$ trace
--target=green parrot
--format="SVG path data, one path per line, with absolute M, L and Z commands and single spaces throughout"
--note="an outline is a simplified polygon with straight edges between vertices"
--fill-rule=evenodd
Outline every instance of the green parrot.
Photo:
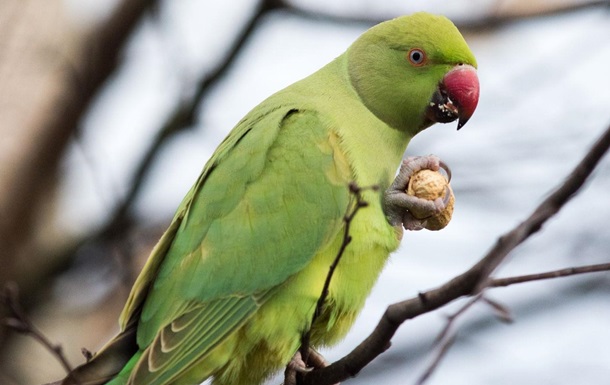
M 327 346 L 338 342 L 349 330 L 391 253 L 398 247 L 404 229 L 420 229 L 426 221 L 418 218 L 434 215 L 445 207 L 446 200 L 427 201 L 405 194 L 407 179 L 418 169 L 445 167 L 435 155 L 401 160 L 411 137 L 435 123 L 458 121 L 458 129 L 472 116 L 478 102 L 479 90 L 475 58 L 458 30 L 447 18 L 418 12 L 379 24 L 366 31 L 340 56 L 310 76 L 274 94 L 249 112 L 220 144 L 178 209 L 170 226 L 159 241 L 133 287 L 120 318 L 121 332 L 88 362 L 75 369 L 61 383 L 87 385 L 98 384 L 125 385 L 198 384 L 211 377 L 213 385 L 257 385 L 287 365 L 298 351 L 303 333 L 311 329 L 311 347 Z M 363 189 L 363 197 L 369 204 L 351 221 L 351 240 L 334 273 L 322 311 L 312 326 L 311 319 L 330 267 L 339 250 L 346 224 L 343 219 L 350 200 L 350 181 L 362 187 L 376 185 L 381 189 Z

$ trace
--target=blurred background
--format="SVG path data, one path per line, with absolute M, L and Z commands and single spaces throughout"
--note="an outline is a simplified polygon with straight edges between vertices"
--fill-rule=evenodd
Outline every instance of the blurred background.
M 342 357 L 370 333 L 388 305 L 439 285 L 468 268 L 489 249 L 497 237 L 520 222 L 566 176 L 610 122 L 610 10 L 608 1 L 533 0 L 421 1 L 371 0 L 284 0 L 215 2 L 207 0 L 78 0 L 3 0 L 0 4 L 0 284 L 15 281 L 30 319 L 49 339 L 60 344 L 73 366 L 83 362 L 81 347 L 95 351 L 118 330 L 117 318 L 132 284 L 148 254 L 216 146 L 243 115 L 270 94 L 307 75 L 342 53 L 359 34 L 379 21 L 421 10 L 444 14 L 458 25 L 478 59 L 482 95 L 476 114 L 459 133 L 453 124 L 432 126 L 413 140 L 406 155 L 437 154 L 452 167 L 456 207 L 451 225 L 439 232 L 408 232 L 379 281 L 354 329 L 339 346 L 322 351 L 330 361 Z M 610 377 L 610 273 L 606 272 L 495 289 L 488 296 L 510 308 L 515 322 L 502 324 L 486 306 L 478 304 L 457 321 L 456 342 L 428 384 L 607 384 Z M 500 277 L 610 261 L 610 160 L 605 159 L 582 191 L 539 233 L 514 252 L 498 273 Z M 444 325 L 446 316 L 462 306 L 460 302 L 402 325 L 391 348 L 347 384 L 413 384 L 435 356 L 434 339 Z M 58 361 L 33 340 L 0 326 L 0 384 L 39 384 L 59 379 L 64 373 Z

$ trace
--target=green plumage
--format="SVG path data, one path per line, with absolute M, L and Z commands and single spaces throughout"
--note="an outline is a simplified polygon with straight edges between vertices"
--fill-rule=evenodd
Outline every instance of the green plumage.
M 343 219 L 349 201 L 348 182 L 355 181 L 359 186 L 380 185 L 384 189 L 390 184 L 410 138 L 430 124 L 423 116 L 427 103 L 445 73 L 458 63 L 477 65 L 461 35 L 447 19 L 421 13 L 383 23 L 366 32 L 348 51 L 314 74 L 273 95 L 251 111 L 231 132 L 208 162 L 198 180 L 182 202 L 171 225 L 158 244 L 134 286 L 121 316 L 122 333 L 97 354 L 93 361 L 77 369 L 64 383 L 80 378 L 82 385 L 106 383 L 117 385 L 197 384 L 212 375 L 215 385 L 256 385 L 285 365 L 298 348 L 301 334 L 308 328 L 329 267 L 337 253 L 343 233 Z M 401 234 L 386 221 L 379 192 L 367 191 L 364 197 L 371 205 L 359 212 L 352 225 L 352 240 L 334 275 L 324 312 L 313 327 L 312 342 L 314 346 L 333 344 L 344 336 L 356 317 L 391 251 L 398 246 Z M 428 66 L 414 67 L 405 60 L 405 53 L 414 46 L 427 50 Z

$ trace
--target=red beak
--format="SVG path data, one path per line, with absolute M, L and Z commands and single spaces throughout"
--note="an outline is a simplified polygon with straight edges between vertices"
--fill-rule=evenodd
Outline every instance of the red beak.
M 448 72 L 442 80 L 442 86 L 451 103 L 453 103 L 457 109 L 458 115 L 458 131 L 471 118 L 477 106 L 479 98 L 479 83 L 475 67 L 468 65 L 464 65 L 460 64 Z

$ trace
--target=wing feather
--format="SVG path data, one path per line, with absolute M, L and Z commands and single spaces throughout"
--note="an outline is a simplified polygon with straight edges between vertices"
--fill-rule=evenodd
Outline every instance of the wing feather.
M 159 249 L 165 253 L 153 254 L 152 268 L 143 282 L 148 285 L 147 298 L 142 298 L 143 289 L 135 289 L 122 318 L 127 320 L 138 307 L 142 309 L 137 336 L 138 344 L 144 351 L 130 378 L 136 383 L 162 384 L 178 376 L 204 357 L 219 343 L 248 320 L 284 281 L 303 268 L 323 245 L 333 239 L 342 226 L 342 217 L 348 201 L 347 182 L 353 177 L 347 174 L 337 178 L 337 170 L 346 168 L 336 164 L 337 158 L 328 142 L 331 134 L 314 112 L 285 108 L 270 108 L 256 119 L 246 117 L 225 140 L 205 167 L 204 171 L 181 205 L 172 227 L 178 227 Z

